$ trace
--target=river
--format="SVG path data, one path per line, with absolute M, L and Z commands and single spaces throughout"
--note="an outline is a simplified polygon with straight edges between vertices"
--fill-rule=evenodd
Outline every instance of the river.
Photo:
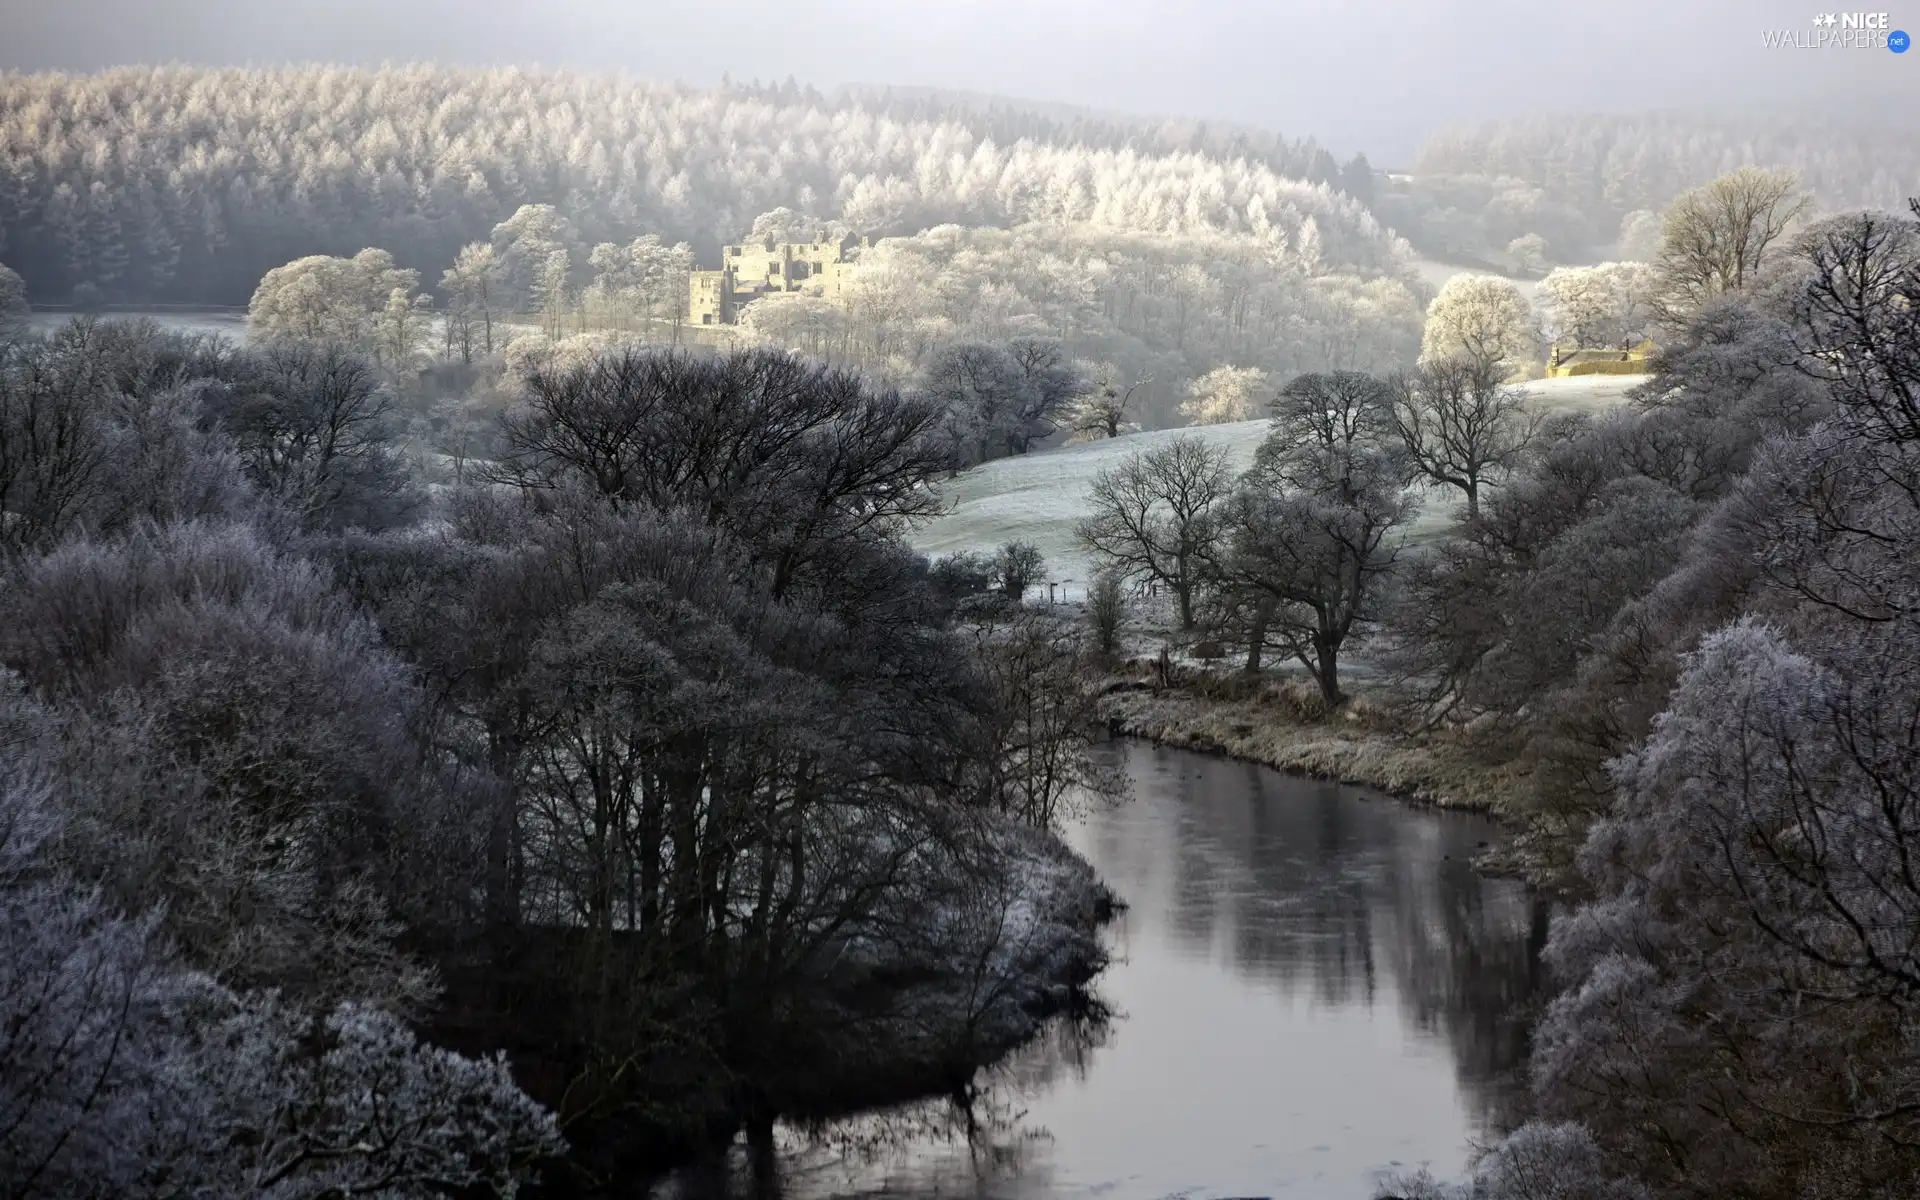
M 1498 831 L 1482 818 L 1413 808 L 1374 793 L 1144 743 L 1116 744 L 1133 785 L 1131 800 L 1076 821 L 1068 836 L 1129 907 L 1108 931 L 1115 960 L 1096 987 L 1115 1015 L 1103 1028 L 1062 1029 L 987 1074 L 971 1146 L 944 1101 L 876 1115 L 812 1137 L 781 1131 L 782 1194 L 789 1200 L 938 1196 L 1004 1200 L 1302 1197 L 1365 1200 L 1380 1175 L 1424 1165 L 1441 1177 L 1458 1177 L 1472 1148 L 1512 1118 L 1524 1090 L 1525 1012 L 1537 992 L 1547 909 L 1516 882 L 1480 878 L 1468 861 Z M 732 1182 L 680 1180 L 658 1190 L 659 1198 L 746 1192 L 737 1172 Z

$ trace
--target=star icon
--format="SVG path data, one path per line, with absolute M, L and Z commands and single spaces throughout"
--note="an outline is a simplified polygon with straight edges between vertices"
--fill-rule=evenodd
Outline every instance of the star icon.
M 1836 23 L 1836 18 L 1834 14 L 1830 13 L 1816 14 L 1812 23 L 1818 26 L 1832 27 Z

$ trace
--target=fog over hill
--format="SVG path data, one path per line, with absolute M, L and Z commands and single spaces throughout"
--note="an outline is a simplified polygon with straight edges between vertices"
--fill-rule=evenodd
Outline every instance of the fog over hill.
M 607 0 L 563 0 L 539 6 L 435 0 L 403 6 L 372 0 L 291 0 L 266 6 L 243 0 L 185 0 L 159 5 L 133 0 L 0 1 L 0 69 L 90 69 L 130 62 L 260 63 L 293 61 L 514 63 L 622 70 L 698 83 L 795 77 L 825 87 L 856 81 L 972 90 L 1115 111 L 1161 113 L 1313 134 L 1344 157 L 1362 149 L 1377 161 L 1409 164 L 1427 135 L 1447 123 L 1504 117 L 1516 110 L 1628 112 L 1654 108 L 1763 105 L 1786 115 L 1813 105 L 1842 132 L 1852 118 L 1911 106 L 1914 64 L 1885 55 L 1768 50 L 1760 43 L 1763 28 L 1807 29 L 1806 6 L 1786 0 L 1702 0 L 1684 5 L 1627 0 L 1600 8 L 1480 0 L 1442 5 L 1386 0 L 1334 5 L 1310 0 L 1251 5 L 1223 0 L 1053 0 L 1049 3 L 962 0 L 926 6 L 859 0 L 829 5 L 748 0 L 700 5 L 630 5 Z

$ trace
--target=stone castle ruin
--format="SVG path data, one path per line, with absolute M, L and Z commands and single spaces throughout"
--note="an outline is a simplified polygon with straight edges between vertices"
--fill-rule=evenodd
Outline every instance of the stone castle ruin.
M 829 298 L 838 298 L 852 266 L 851 253 L 868 242 L 848 235 L 841 237 L 822 236 L 811 242 L 752 242 L 723 246 L 721 269 L 692 271 L 689 295 L 689 323 L 697 326 L 734 325 L 742 309 L 762 296 L 776 292 L 814 291 Z

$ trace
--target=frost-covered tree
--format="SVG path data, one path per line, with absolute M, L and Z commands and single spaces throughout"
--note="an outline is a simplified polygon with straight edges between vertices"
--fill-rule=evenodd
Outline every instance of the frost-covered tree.
M 1535 296 L 1549 340 L 1590 347 L 1629 344 L 1641 336 L 1650 318 L 1656 282 L 1653 268 L 1641 262 L 1611 262 L 1589 267 L 1557 268 L 1542 280 Z
M 1114 438 L 1138 428 L 1128 415 L 1134 392 L 1152 383 L 1151 377 L 1134 381 L 1123 386 L 1120 370 L 1110 364 L 1100 364 L 1087 370 L 1091 385 L 1074 404 L 1068 414 L 1069 427 L 1078 434 L 1095 438 L 1101 437 Z
M 547 251 L 535 267 L 530 296 L 533 306 L 541 314 L 542 330 L 550 340 L 559 340 L 564 334 L 564 324 L 573 295 L 570 280 L 571 263 L 568 250 L 563 246 L 555 246 Z
M 119 916 L 103 893 L 74 881 L 55 855 L 68 823 L 87 818 L 71 809 L 76 791 L 96 781 L 61 771 L 57 744 L 65 715 L 25 699 L 17 678 L 0 670 L 0 1186 L 11 1196 L 134 1195 L 184 1190 L 206 1194 L 308 1194 L 378 1190 L 415 1197 L 475 1186 L 505 1195 L 531 1179 L 537 1161 L 564 1151 L 554 1118 L 520 1092 L 502 1060 L 473 1061 L 423 1043 L 392 1013 L 349 1002 L 318 1018 L 271 993 L 239 994 L 178 963 L 161 933 L 161 918 Z
M 1546 240 L 1537 233 L 1528 233 L 1512 239 L 1505 248 L 1509 260 L 1517 271 L 1530 275 L 1540 274 L 1548 268 L 1548 246 Z
M 1791 171 L 1744 167 L 1678 195 L 1664 215 L 1657 267 L 1658 286 L 1654 300 L 1660 314 L 1669 319 L 1697 309 L 1715 297 L 1741 290 L 1756 278 L 1769 253 L 1808 206 L 1808 198 L 1801 192 L 1798 177 Z
M 407 521 L 420 504 L 418 489 L 394 448 L 393 396 L 369 362 L 337 345 L 290 343 L 267 346 L 243 373 L 239 386 L 220 390 L 210 397 L 207 415 L 228 434 L 251 479 L 313 527 L 382 529 Z
M 754 217 L 746 240 L 757 243 L 804 243 L 813 240 L 817 227 L 816 222 L 786 206 L 782 206 Z
M 1488 369 L 1504 366 L 1508 373 L 1537 357 L 1539 336 L 1530 306 L 1515 283 L 1495 276 L 1461 274 L 1449 278 L 1429 306 L 1421 346 L 1421 360 L 1463 360 Z
M 1726 402 L 1736 398 L 1770 413 L 1771 435 L 1757 439 L 1669 574 L 1621 617 L 1572 691 L 1591 718 L 1566 723 L 1568 742 L 1638 718 L 1646 736 L 1612 760 L 1613 806 L 1590 828 L 1577 864 L 1591 899 L 1554 930 L 1547 957 L 1566 984 L 1536 1035 L 1535 1084 L 1545 1117 L 1582 1121 L 1602 1151 L 1660 1195 L 1900 1195 L 1920 1184 L 1913 1100 L 1920 1086 L 1910 1049 L 1920 891 L 1903 865 L 1916 850 L 1915 723 L 1920 684 L 1913 657 L 1920 438 L 1905 401 L 1920 370 L 1920 333 L 1910 316 L 1920 293 L 1920 222 L 1861 212 L 1819 223 L 1782 251 L 1782 271 L 1763 293 L 1719 301 L 1691 317 L 1654 418 L 1687 408 L 1733 428 L 1759 415 Z
M 1192 424 L 1218 424 L 1247 421 L 1257 418 L 1266 401 L 1267 374 L 1259 368 L 1220 366 L 1192 381 L 1180 406 L 1180 414 Z
M 1617 243 L 1618 255 L 1621 260 L 1650 264 L 1657 258 L 1661 243 L 1661 217 L 1659 213 L 1648 209 L 1638 209 L 1628 213 L 1622 218 Z
M 0 263 L 0 342 L 17 337 L 26 332 L 29 310 L 24 282 L 19 275 L 4 265 Z
M 1276 401 L 1274 427 L 1218 515 L 1219 537 L 1206 550 L 1207 575 L 1235 611 L 1248 644 L 1247 669 L 1258 670 L 1266 646 L 1277 645 L 1310 670 L 1329 712 L 1345 700 L 1339 684 L 1341 653 L 1353 637 L 1380 618 L 1386 582 L 1398 553 L 1388 537 L 1413 511 L 1402 488 L 1406 472 L 1394 434 L 1388 389 L 1380 381 L 1353 371 L 1293 380 Z
M 317 345 L 335 345 L 363 353 L 396 372 L 403 370 L 418 347 L 423 331 L 419 308 L 427 302 L 418 295 L 418 272 L 396 268 L 389 252 L 369 248 L 349 259 L 312 255 L 267 272 L 255 290 L 247 312 L 250 334 L 261 341 L 294 341 Z
M 945 346 L 966 341 L 998 343 L 1033 335 L 1057 337 L 1067 354 L 1109 364 L 1123 377 L 1191 379 L 1225 363 L 1256 368 L 1275 376 L 1340 367 L 1384 370 L 1416 354 L 1421 313 L 1410 276 L 1396 272 L 1378 275 L 1330 266 L 1312 275 L 1250 235 L 1136 235 L 1090 225 L 1032 225 L 1009 230 L 941 226 L 910 237 L 884 238 L 862 251 L 833 300 L 845 313 L 847 359 L 881 378 L 906 379 Z M 1135 395 L 1137 421 L 1149 427 L 1177 423 L 1178 391 Z
M 1548 205 L 1563 206 L 1611 223 L 1638 213 L 1658 213 L 1683 191 L 1704 184 L 1742 162 L 1793 169 L 1828 211 L 1857 207 L 1897 210 L 1914 189 L 1913 174 L 1887 168 L 1889 163 L 1915 160 L 1912 132 L 1890 128 L 1871 137 L 1837 138 L 1821 115 L 1725 111 L 1607 116 L 1533 115 L 1441 130 L 1427 142 L 1415 167 L 1416 179 L 1451 181 L 1456 192 L 1467 181 L 1520 183 L 1540 190 Z M 1621 256 L 1651 262 L 1650 255 L 1622 248 Z M 1605 240 L 1614 230 L 1602 224 L 1596 231 Z
M 541 314 L 541 327 L 550 339 L 559 339 L 573 282 L 573 265 L 583 248 L 571 220 L 552 204 L 523 204 L 507 219 L 494 226 L 490 237 L 503 310 L 514 313 Z
M 454 348 L 458 346 L 463 361 L 471 361 L 476 349 L 489 356 L 494 350 L 494 324 L 496 296 L 498 286 L 494 249 L 489 243 L 471 243 L 461 249 L 454 265 L 444 272 L 440 286 L 444 301 L 446 354 L 450 360 Z
M 1485 1148 L 1474 1158 L 1469 1179 L 1459 1184 L 1442 1183 L 1423 1170 L 1411 1176 L 1387 1179 L 1376 1188 L 1375 1200 L 1650 1200 L 1651 1194 L 1641 1182 L 1626 1176 L 1608 1159 L 1589 1131 L 1576 1123 L 1532 1122 L 1526 1124 Z

